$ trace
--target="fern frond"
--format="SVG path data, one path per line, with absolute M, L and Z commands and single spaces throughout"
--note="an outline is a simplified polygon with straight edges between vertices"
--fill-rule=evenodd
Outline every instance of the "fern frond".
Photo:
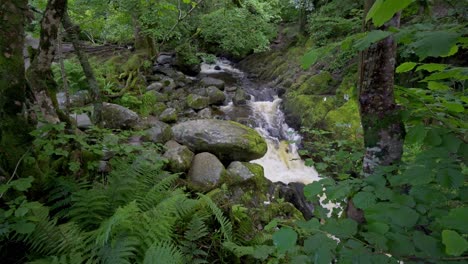
M 199 193 L 198 195 L 201 199 L 207 205 L 214 215 L 218 222 L 219 222 L 222 234 L 227 241 L 232 241 L 232 224 L 229 219 L 224 216 L 223 213 L 219 207 L 214 203 L 212 199 L 205 195 Z
M 72 195 L 72 207 L 69 213 L 69 216 L 71 220 L 77 223 L 86 230 L 91 230 L 95 228 L 105 219 L 112 215 L 113 211 L 109 204 L 108 197 L 104 194 L 102 189 L 98 188 L 94 188 L 89 190 L 82 190 L 77 192 Z
M 188 223 L 187 229 L 184 234 L 184 238 L 192 242 L 200 239 L 208 235 L 209 233 L 208 229 L 205 223 L 205 219 L 204 219 L 197 214 L 194 214 L 192 219 L 189 224 Z
M 76 254 L 57 256 L 51 256 L 49 257 L 28 262 L 28 264 L 80 264 L 84 263 L 84 260 L 81 255 L 76 253 Z
M 99 253 L 99 257 L 100 259 L 99 263 L 106 264 L 130 264 L 135 263 L 134 260 L 136 256 L 138 250 L 137 249 L 139 242 L 135 237 L 122 236 L 113 239 L 112 243 L 108 243 L 103 247 Z
M 72 193 L 89 188 L 89 183 L 85 182 L 78 182 L 69 178 L 57 177 L 49 183 L 47 188 L 48 190 L 47 204 L 52 212 L 57 212 L 53 216 L 58 218 L 62 218 L 68 215 L 72 202 L 72 198 L 71 200 Z
M 157 263 L 174 264 L 184 264 L 185 260 L 183 256 L 178 247 L 175 246 L 168 242 L 161 243 L 156 243 L 151 246 L 146 252 L 143 264 L 153 264 Z
M 96 231 L 96 245 L 103 246 L 109 242 L 111 235 L 115 229 L 119 230 L 121 232 L 131 229 L 133 224 L 132 220 L 135 220 L 134 216 L 139 213 L 138 207 L 135 201 L 133 201 L 125 206 L 117 209 L 113 216 L 101 223 L 101 225 Z

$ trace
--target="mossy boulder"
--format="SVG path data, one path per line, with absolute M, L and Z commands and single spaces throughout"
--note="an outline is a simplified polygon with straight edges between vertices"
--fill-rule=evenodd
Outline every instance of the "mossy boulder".
M 192 150 L 196 152 L 209 152 L 214 154 L 222 160 L 227 162 L 234 161 L 248 161 L 260 158 L 264 156 L 267 150 L 267 145 L 265 141 L 257 131 L 241 124 L 230 121 L 204 119 L 202 120 L 193 120 L 177 124 L 172 128 L 176 141 L 187 146 Z
M 191 94 L 186 98 L 187 106 L 193 109 L 198 110 L 205 108 L 210 104 L 210 100 L 208 97 L 202 96 L 195 94 Z
M 295 92 L 290 92 L 285 96 L 284 101 L 284 110 L 288 120 L 292 121 L 292 125 L 297 128 L 302 126 L 309 127 L 317 127 L 326 128 L 326 121 L 325 119 L 328 113 L 336 107 L 336 96 L 330 96 L 306 95 Z
M 223 104 L 224 100 L 225 102 L 226 97 L 224 93 L 216 87 L 215 86 L 211 86 L 206 88 L 206 92 L 207 96 L 209 99 L 210 104 L 219 105 Z
M 298 90 L 299 93 L 307 95 L 327 95 L 334 94 L 335 90 L 333 77 L 329 72 L 325 71 L 307 78 L 299 87 Z
M 200 84 L 203 87 L 207 87 L 214 86 L 221 90 L 224 90 L 225 84 L 226 83 L 222 80 L 210 77 L 205 77 L 201 79 Z
M 239 177 L 244 180 L 257 176 L 264 176 L 264 170 L 262 166 L 261 165 L 245 162 L 234 161 L 228 166 L 227 170 L 231 177 Z
M 150 129 L 146 130 L 144 135 L 143 138 L 145 141 L 150 141 L 156 143 L 164 143 L 168 141 L 172 138 L 173 134 L 171 128 L 168 124 L 159 121 L 155 121 Z
M 188 171 L 191 165 L 192 161 L 194 157 L 194 153 L 191 151 L 185 146 L 181 145 L 177 145 L 167 149 L 163 156 L 165 158 L 168 160 L 168 168 L 170 171 L 175 173 L 186 172 Z
M 138 123 L 139 119 L 138 114 L 131 110 L 125 107 L 119 105 L 108 103 L 103 103 L 102 107 L 101 118 L 101 125 L 106 128 L 113 129 L 127 129 L 136 127 Z
M 329 128 L 337 138 L 346 138 L 352 140 L 358 140 L 358 135 L 362 135 L 362 128 L 360 120 L 359 110 L 357 102 L 353 99 L 351 99 L 340 107 L 329 112 L 326 117 L 326 122 Z
M 169 123 L 176 122 L 178 117 L 177 114 L 177 110 L 173 108 L 167 108 L 159 115 L 159 119 L 164 122 Z

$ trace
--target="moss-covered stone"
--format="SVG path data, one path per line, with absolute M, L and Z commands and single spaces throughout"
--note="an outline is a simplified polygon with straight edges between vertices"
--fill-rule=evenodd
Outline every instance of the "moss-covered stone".
M 311 95 L 325 95 L 334 94 L 333 79 L 332 75 L 329 72 L 325 71 L 315 75 L 314 75 L 310 77 L 301 84 L 298 91 L 302 94 Z
M 333 133 L 335 137 L 340 138 L 345 138 L 355 140 L 357 140 L 359 135 L 362 135 L 362 129 L 360 119 L 359 111 L 357 102 L 354 100 L 350 100 L 340 107 L 329 112 L 326 117 L 326 122 L 327 126 Z
M 299 122 L 298 126 L 313 127 L 319 127 L 323 128 L 326 126 L 325 121 L 326 116 L 329 112 L 335 108 L 336 96 L 305 95 L 294 92 L 287 94 L 284 103 L 284 108 L 286 115 L 290 118 Z
M 187 106 L 193 109 L 198 110 L 205 108 L 210 105 L 210 99 L 207 97 L 194 94 L 191 94 L 186 98 Z

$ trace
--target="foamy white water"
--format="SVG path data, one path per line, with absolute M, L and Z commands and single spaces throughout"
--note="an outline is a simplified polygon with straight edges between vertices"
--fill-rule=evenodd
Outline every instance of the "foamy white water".
M 243 72 L 236 68 L 232 66 L 232 64 L 229 60 L 220 58 L 221 59 L 217 59 L 215 63 L 213 64 L 202 63 L 201 68 L 201 73 L 204 74 L 214 74 L 222 72 L 228 72 L 233 73 L 239 75 L 243 75 Z
M 284 116 L 280 109 L 281 99 L 277 98 L 273 102 L 263 101 L 257 102 L 251 100 L 250 105 L 252 109 L 252 115 L 258 126 L 256 130 L 267 140 L 268 150 L 264 157 L 250 162 L 262 165 L 265 172 L 265 177 L 274 182 L 280 181 L 284 183 L 295 182 L 309 183 L 320 180 L 317 172 L 315 168 L 306 166 L 304 162 L 300 157 L 297 150 L 297 145 L 301 139 L 300 135 L 285 123 Z

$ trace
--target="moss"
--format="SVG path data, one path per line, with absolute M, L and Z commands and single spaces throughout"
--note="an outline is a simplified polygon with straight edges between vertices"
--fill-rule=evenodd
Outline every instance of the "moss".
M 333 82 L 333 78 L 331 74 L 329 72 L 325 71 L 319 74 L 315 75 L 312 76 L 302 83 L 298 91 L 303 94 L 312 95 L 319 95 L 334 94 Z
M 287 115 L 296 119 L 300 120 L 300 125 L 310 128 L 315 127 L 319 127 L 324 128 L 325 124 L 324 122 L 328 112 L 332 110 L 336 107 L 335 103 L 337 99 L 333 96 L 305 95 L 294 92 L 292 93 L 288 93 L 285 99 L 284 104 L 284 108 Z
M 247 144 L 246 148 L 250 150 L 252 150 L 252 152 L 257 153 L 262 156 L 266 153 L 268 148 L 265 139 L 256 131 L 246 126 L 236 122 L 230 121 L 228 121 L 232 124 L 241 128 L 247 132 L 242 136 L 245 140 L 246 145 Z
M 333 132 L 335 137 L 340 138 L 345 138 L 353 140 L 357 140 L 362 134 L 362 129 L 360 119 L 359 111 L 357 102 L 354 100 L 350 100 L 338 108 L 329 112 L 326 118 L 326 123 L 328 128 Z

